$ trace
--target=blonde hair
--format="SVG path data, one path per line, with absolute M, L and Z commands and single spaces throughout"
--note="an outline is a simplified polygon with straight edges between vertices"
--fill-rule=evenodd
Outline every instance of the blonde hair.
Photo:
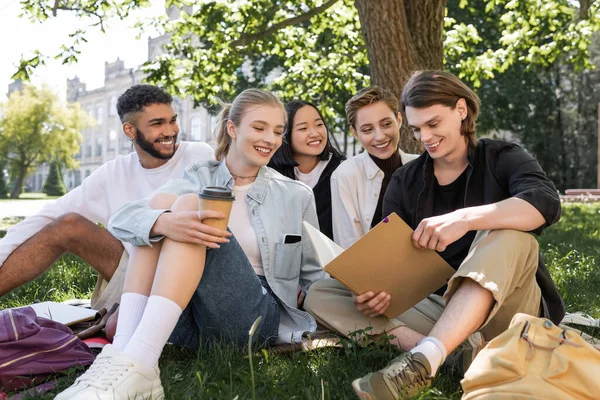
M 222 108 L 218 116 L 215 131 L 215 135 L 217 139 L 217 147 L 215 151 L 215 156 L 216 160 L 221 161 L 225 158 L 229 151 L 232 140 L 227 131 L 227 123 L 229 120 L 238 128 L 244 115 L 251 106 L 258 106 L 267 105 L 280 107 L 284 116 L 286 115 L 284 106 L 280 99 L 272 93 L 264 90 L 251 88 L 245 90 L 238 95 L 231 104 L 223 103 Z
M 460 130 L 462 135 L 466 137 L 470 145 L 477 146 L 476 123 L 479 112 L 480 104 L 480 100 L 476 93 L 455 76 L 447 72 L 446 71 L 415 71 L 407 82 L 404 87 L 401 100 L 402 110 L 405 111 L 406 107 L 423 108 L 429 107 L 433 105 L 440 104 L 454 109 L 458 100 L 462 98 L 466 103 L 468 111 L 466 116 L 462 122 Z
M 350 126 L 356 129 L 355 125 L 358 111 L 362 107 L 378 102 L 382 102 L 388 106 L 396 116 L 399 111 L 399 100 L 390 92 L 382 87 L 372 86 L 371 87 L 363 88 L 346 103 L 345 108 L 346 116 Z

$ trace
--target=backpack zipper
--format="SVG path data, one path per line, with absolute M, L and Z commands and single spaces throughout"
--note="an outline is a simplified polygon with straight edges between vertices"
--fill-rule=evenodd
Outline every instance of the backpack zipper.
M 19 340 L 19 335 L 16 328 L 16 324 L 15 323 L 13 314 L 11 309 L 8 309 L 9 316 L 13 330 L 15 336 L 15 340 Z
M 75 335 L 73 338 L 72 338 L 68 341 L 57 347 L 52 349 L 44 350 L 31 353 L 28 354 L 0 365 L 0 369 L 17 362 L 27 358 L 32 357 L 37 355 L 51 352 L 59 350 L 66 346 L 70 344 L 74 341 L 78 339 Z

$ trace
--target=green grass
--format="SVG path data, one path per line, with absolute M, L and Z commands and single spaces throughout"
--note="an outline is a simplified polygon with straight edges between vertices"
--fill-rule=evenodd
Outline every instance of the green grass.
M 60 197 L 61 196 L 49 196 L 44 193 L 34 192 L 24 192 L 26 193 L 21 193 L 21 194 L 18 199 L 13 199 L 9 198 L 5 199 L 0 199 L 0 203 L 1 201 L 22 200 L 47 200 L 56 199 Z
M 352 341 L 344 341 L 344 348 L 328 348 L 306 353 L 278 354 L 267 351 L 256 351 L 253 356 L 256 394 L 256 399 L 354 399 L 350 383 L 354 379 L 384 366 L 398 351 L 383 343 L 362 348 Z M 543 233 L 539 241 L 546 262 L 565 300 L 569 311 L 585 311 L 597 319 L 600 315 L 600 204 L 563 206 L 563 220 Z M 197 353 L 167 345 L 160 363 L 162 380 L 168 399 L 252 399 L 252 383 L 248 356 L 246 351 L 224 343 L 206 348 Z M 69 298 L 90 296 L 94 286 L 95 274 L 91 268 L 75 257 L 66 255 L 47 273 L 33 282 L 0 299 L 0 308 L 29 304 L 36 300 L 63 300 Z M 460 399 L 459 376 L 443 370 L 437 377 L 432 389 L 422 395 L 422 399 Z M 58 391 L 68 386 L 73 380 L 72 374 L 61 379 Z M 50 394 L 38 398 L 53 398 Z M 591 332 L 596 336 L 600 336 L 600 332 Z

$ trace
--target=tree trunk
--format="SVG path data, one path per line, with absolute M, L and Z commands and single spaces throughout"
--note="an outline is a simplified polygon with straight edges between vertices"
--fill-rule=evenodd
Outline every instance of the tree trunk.
M 413 71 L 421 69 L 432 69 L 439 70 L 443 69 L 443 28 L 446 0 L 422 0 L 418 1 L 408 0 L 355 0 L 365 40 L 369 60 L 371 81 L 373 85 L 381 86 L 391 91 L 400 99 L 403 86 Z M 402 149 L 409 152 L 418 153 L 423 150 L 422 146 L 412 138 L 412 134 L 404 123 L 400 143 Z
M 19 172 L 16 180 L 15 185 L 11 192 L 10 197 L 13 199 L 18 199 L 20 195 L 22 192 L 22 186 L 27 174 L 27 168 L 26 166 L 22 166 L 19 168 Z

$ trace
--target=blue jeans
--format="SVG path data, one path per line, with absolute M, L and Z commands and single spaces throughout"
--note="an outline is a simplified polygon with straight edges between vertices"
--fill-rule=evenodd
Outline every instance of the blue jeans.
M 169 340 L 173 344 L 184 346 L 195 350 L 199 349 L 201 336 L 205 342 L 226 340 L 241 345 L 247 344 L 249 339 L 249 330 L 258 316 L 263 318 L 253 338 L 253 343 L 260 345 L 267 345 L 277 337 L 279 326 L 279 304 L 264 277 L 257 276 L 248 259 L 236 239 L 232 236 L 229 243 L 221 244 L 219 249 L 207 249 L 205 268 L 200 282 L 188 305 L 183 312 Z

